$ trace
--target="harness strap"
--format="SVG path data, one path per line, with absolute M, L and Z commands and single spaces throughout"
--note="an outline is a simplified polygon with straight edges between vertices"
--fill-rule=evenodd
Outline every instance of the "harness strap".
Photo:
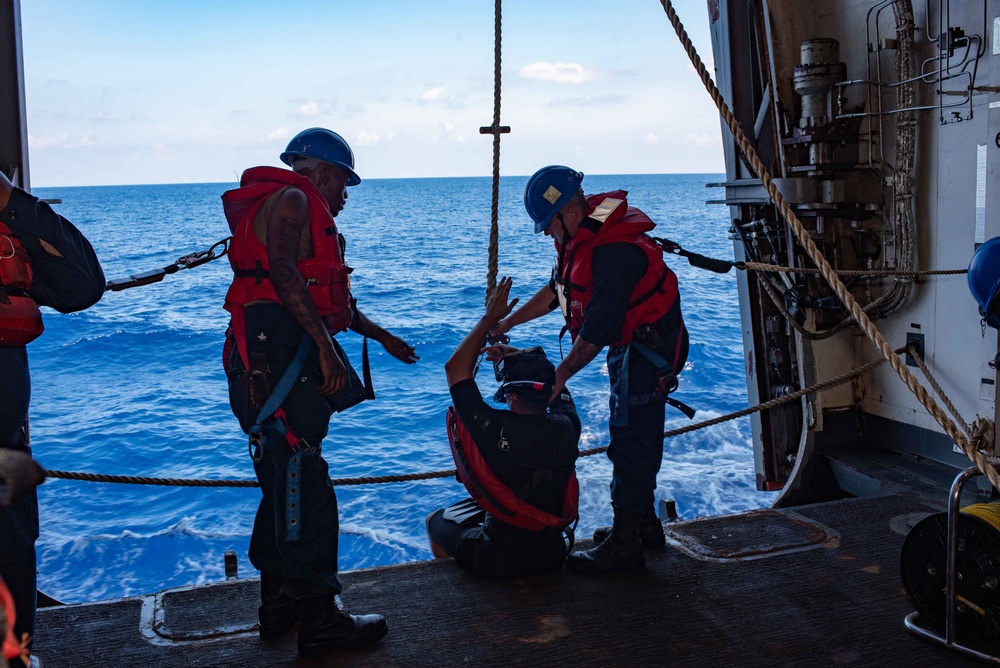
M 368 338 L 366 335 L 363 340 L 362 363 L 363 379 L 366 398 L 373 401 L 376 397 L 373 386 L 370 367 L 368 348 Z
M 301 515 L 301 472 L 302 464 L 301 460 L 304 455 L 301 451 L 295 451 L 289 460 L 286 471 L 286 497 L 285 516 L 286 520 L 285 537 L 285 542 L 297 542 L 300 537 Z
M 670 271 L 668 267 L 664 263 L 663 267 L 663 271 L 655 285 L 645 293 L 629 303 L 627 310 L 632 310 L 658 293 L 663 292 L 663 286 Z
M 667 396 L 677 388 L 677 380 L 673 365 L 667 362 L 659 353 L 637 340 L 633 340 L 630 344 L 630 349 L 634 348 L 649 360 L 657 369 L 661 385 L 656 391 L 648 395 L 643 395 L 636 397 L 630 397 L 629 402 L 633 405 L 638 405 L 648 403 L 654 400 L 659 400 L 681 411 L 690 419 L 694 418 L 696 411 L 686 404 L 669 396 Z
M 273 439 L 267 436 L 277 434 L 278 440 L 285 438 L 292 449 L 297 449 L 300 441 L 287 426 L 286 416 L 281 406 L 297 379 L 312 345 L 312 340 L 308 334 L 304 334 L 294 358 L 260 410 L 256 422 L 249 428 L 249 448 L 252 459 L 256 462 L 262 458 L 264 452 L 271 447 Z

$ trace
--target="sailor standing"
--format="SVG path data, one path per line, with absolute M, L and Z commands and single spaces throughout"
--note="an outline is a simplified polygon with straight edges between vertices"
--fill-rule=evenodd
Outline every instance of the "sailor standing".
M 0 448 L 30 453 L 27 424 L 30 395 L 30 381 L 26 345 L 43 331 L 38 305 L 48 306 L 64 313 L 84 310 L 101 299 L 105 289 L 105 276 L 91 244 L 68 220 L 58 215 L 46 204 L 10 183 L 6 176 L 0 171 L 0 371 Z M 0 554 L 0 577 L 5 581 L 13 596 L 16 613 L 15 635 L 18 642 L 33 637 L 36 595 L 35 541 L 39 534 L 37 495 L 33 490 L 5 507 L 0 506 L 0 536 L 4 542 Z M 20 659 L 13 659 L 11 665 L 19 665 Z
M 292 170 L 259 166 L 243 172 L 240 188 L 223 194 L 224 208 L 233 233 L 229 256 L 235 275 L 224 304 L 232 317 L 232 342 L 228 355 L 231 407 L 250 439 L 250 449 L 262 494 L 249 547 L 250 560 L 261 573 L 260 637 L 280 637 L 299 622 L 298 649 L 300 656 L 316 656 L 337 648 L 356 648 L 376 642 L 388 632 L 382 615 L 349 615 L 341 610 L 334 597 L 342 591 L 337 565 L 339 524 L 337 500 L 321 450 L 331 415 L 374 396 L 367 383 L 362 384 L 334 335 L 349 328 L 381 343 L 388 353 L 410 365 L 418 359 L 410 345 L 370 321 L 354 306 L 344 254 L 346 244 L 333 221 L 348 200 L 347 187 L 360 184 L 350 147 L 337 133 L 315 127 L 296 134 L 280 157 Z
M 537 232 L 554 238 L 558 261 L 551 280 L 520 308 L 498 324 L 496 331 L 502 333 L 517 325 L 547 314 L 560 305 L 574 345 L 557 367 L 553 397 L 562 391 L 568 379 L 587 365 L 607 346 L 607 364 L 611 386 L 609 459 L 613 462 L 611 497 L 614 514 L 614 526 L 595 531 L 596 548 L 570 553 L 566 563 L 568 569 L 591 574 L 645 568 L 644 547 L 662 547 L 665 543 L 662 525 L 655 514 L 653 495 L 661 462 L 666 402 L 693 416 L 691 409 L 668 396 L 677 386 L 677 376 L 687 359 L 688 339 L 681 312 L 677 277 L 664 263 L 660 247 L 644 234 L 656 225 L 640 210 L 628 205 L 626 192 L 620 190 L 586 197 L 580 187 L 584 174 L 564 166 L 548 166 L 532 175 L 525 190 L 525 206 Z

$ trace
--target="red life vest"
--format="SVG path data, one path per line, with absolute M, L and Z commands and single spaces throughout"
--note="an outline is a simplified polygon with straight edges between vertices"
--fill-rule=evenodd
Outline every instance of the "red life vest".
M 588 196 L 589 217 L 602 224 L 596 233 L 582 225 L 565 247 L 562 264 L 556 273 L 557 291 L 567 326 L 574 341 L 583 325 L 585 312 L 594 290 L 592 263 L 594 249 L 605 244 L 623 242 L 630 243 L 641 249 L 647 257 L 648 271 L 634 287 L 622 329 L 611 345 L 620 346 L 630 342 L 637 327 L 655 322 L 666 314 L 679 298 L 677 276 L 664 263 L 662 249 L 645 234 L 655 227 L 655 223 L 639 209 L 628 206 L 624 190 Z
M 28 294 L 33 280 L 33 271 L 28 253 L 9 227 L 0 222 L 0 347 L 18 347 L 23 346 L 37 338 L 44 330 L 41 313 L 36 303 Z
M 578 519 L 579 488 L 575 470 L 570 475 L 562 507 L 562 516 L 553 515 L 526 502 L 496 477 L 483 458 L 476 444 L 452 406 L 447 413 L 447 425 L 450 444 L 458 475 L 472 498 L 484 509 L 500 521 L 526 530 L 539 532 L 549 529 L 562 530 Z
M 254 234 L 253 221 L 258 211 L 271 195 L 288 186 L 299 188 L 307 197 L 309 212 L 309 225 L 313 256 L 299 260 L 296 266 L 306 282 L 308 291 L 318 313 L 332 334 L 346 330 L 352 321 L 351 297 L 349 275 L 352 270 L 345 263 L 342 242 L 327 202 L 317 188 L 306 178 L 289 170 L 272 167 L 256 167 L 244 171 L 238 189 L 228 191 L 222 195 L 225 214 L 233 235 L 228 255 L 235 276 L 226 296 L 225 307 L 233 316 L 233 326 L 241 356 L 246 364 L 243 307 L 250 302 L 264 300 L 281 303 L 270 279 L 267 247 Z

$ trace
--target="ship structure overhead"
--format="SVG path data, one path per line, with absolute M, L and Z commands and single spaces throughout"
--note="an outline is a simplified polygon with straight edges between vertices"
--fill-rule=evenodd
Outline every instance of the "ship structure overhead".
M 765 0 L 713 0 L 708 3 L 718 88 L 781 193 L 825 258 L 891 346 L 903 350 L 906 363 L 925 387 L 932 387 L 931 375 L 964 421 L 995 418 L 997 331 L 983 326 L 962 274 L 977 246 L 1000 233 L 998 202 L 992 193 L 1000 150 L 1000 1 L 954 2 L 947 0 L 885 0 L 880 2 Z M 730 208 L 736 260 L 782 266 L 788 271 L 741 271 L 739 286 L 748 388 L 751 404 L 777 398 L 882 358 L 779 214 L 772 199 L 725 124 L 723 130 L 727 176 L 724 201 Z M 956 472 L 970 462 L 889 365 L 882 365 L 851 382 L 753 418 L 758 488 L 782 490 L 779 506 L 869 493 L 880 485 L 850 458 L 898 455 L 905 459 L 930 460 Z

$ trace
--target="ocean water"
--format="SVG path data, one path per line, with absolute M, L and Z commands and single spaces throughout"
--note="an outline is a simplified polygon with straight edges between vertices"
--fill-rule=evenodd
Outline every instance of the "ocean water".
M 230 278 L 229 263 L 223 259 L 167 277 L 162 283 L 109 294 L 88 311 L 64 316 L 46 309 L 46 333 L 29 347 L 33 387 L 31 429 L 35 456 L 46 469 L 169 478 L 254 479 L 245 439 L 229 409 L 220 349 L 228 315 L 221 307 Z M 416 347 L 421 361 L 406 367 L 374 344 L 370 351 L 377 399 L 335 416 L 323 450 L 335 478 L 423 472 L 453 468 L 443 422 L 449 399 L 442 364 L 482 312 L 487 268 L 491 181 L 487 178 L 368 180 L 354 189 L 337 223 L 348 240 L 348 262 L 356 269 L 351 282 L 363 313 Z M 39 588 L 62 601 L 76 602 L 149 593 L 170 587 L 224 579 L 223 552 L 236 551 L 241 576 L 257 575 L 246 556 L 258 489 L 138 486 L 51 479 L 39 488 L 41 535 L 38 544 Z M 36 196 L 62 199 L 56 210 L 74 222 L 93 242 L 109 279 L 170 265 L 179 257 L 208 247 L 229 234 L 218 197 L 236 184 L 207 184 L 35 189 Z M 747 407 L 735 278 L 693 268 L 678 257 L 667 258 L 678 275 L 691 349 L 677 397 L 696 408 L 700 421 Z M 426 514 L 463 497 L 462 485 L 451 479 L 338 487 L 341 522 L 340 569 L 345 570 L 431 558 L 423 525 Z M 749 420 L 744 418 L 666 440 L 656 497 L 674 499 L 681 518 L 726 514 L 769 505 L 775 494 L 755 491 Z M 718 175 L 587 176 L 587 192 L 627 189 L 632 202 L 658 222 L 657 233 L 706 256 L 732 258 L 727 208 L 704 204 Z M 499 273 L 514 277 L 513 295 L 526 301 L 548 278 L 554 255 L 550 239 L 532 233 L 521 202 L 526 177 L 504 177 L 500 189 Z M 607 445 L 607 373 L 602 356 L 570 381 L 584 425 L 581 448 Z M 610 464 L 603 454 L 580 459 L 580 536 L 609 521 Z M 555 313 L 513 330 L 513 345 L 540 345 L 558 359 L 561 317 Z M 360 372 L 361 336 L 348 332 L 338 336 Z M 666 429 L 688 423 L 683 414 L 668 408 Z M 480 373 L 480 389 L 492 393 L 492 373 Z

